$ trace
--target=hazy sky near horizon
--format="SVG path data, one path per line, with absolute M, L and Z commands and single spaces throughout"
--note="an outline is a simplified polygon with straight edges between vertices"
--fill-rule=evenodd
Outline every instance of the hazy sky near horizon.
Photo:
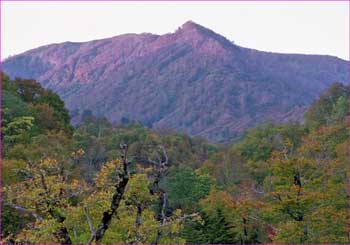
M 1 61 L 5 58 L 43 45 L 68 41 L 79 42 L 105 38 L 126 33 L 139 33 L 148 32 L 158 34 L 173 32 L 186 21 L 191 20 L 208 28 L 224 36 L 238 45 L 265 51 L 288 53 L 323 54 L 332 55 L 349 60 L 349 2 L 41 2 L 7 2 L 1 2 Z

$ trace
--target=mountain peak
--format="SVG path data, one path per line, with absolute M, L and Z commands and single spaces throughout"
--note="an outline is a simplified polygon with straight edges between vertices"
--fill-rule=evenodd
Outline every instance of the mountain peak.
M 187 21 L 180 27 L 183 29 L 192 29 L 203 28 L 202 26 L 198 24 L 191 20 Z
M 226 48 L 232 48 L 232 43 L 224 37 L 208 28 L 194 22 L 194 21 L 190 20 L 186 22 L 174 33 L 181 35 L 179 36 L 185 36 L 186 39 L 194 40 L 195 41 L 199 41 L 194 43 L 200 43 L 201 45 L 204 44 L 200 41 L 205 39 L 211 41 L 210 48 L 211 49 L 206 51 L 210 52 L 211 51 L 217 52 L 218 50 L 213 47 L 215 46 L 219 48 L 219 49 Z
M 203 26 L 198 24 L 191 20 L 190 20 L 186 22 L 179 28 L 180 33 L 181 32 L 204 32 L 204 33 L 208 32 L 212 32 L 211 30 Z

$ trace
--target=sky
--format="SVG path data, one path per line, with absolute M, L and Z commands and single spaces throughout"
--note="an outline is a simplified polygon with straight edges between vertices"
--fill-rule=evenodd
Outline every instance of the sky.
M 321 54 L 333 55 L 349 61 L 349 2 L 227 2 L 85 2 L 19 2 L 1 1 L 1 60 L 8 57 L 43 45 L 68 41 L 79 42 L 105 38 L 127 33 L 148 33 L 163 34 L 173 32 L 186 21 L 191 20 L 212 30 L 241 46 L 266 51 L 288 53 Z

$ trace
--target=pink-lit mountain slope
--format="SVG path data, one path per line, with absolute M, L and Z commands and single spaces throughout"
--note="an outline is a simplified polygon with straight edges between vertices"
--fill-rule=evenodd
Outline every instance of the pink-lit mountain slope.
M 173 33 L 163 35 L 143 34 L 127 34 L 105 39 L 79 43 L 68 42 L 40 47 L 9 58 L 3 62 L 3 70 L 12 77 L 16 76 L 35 79 L 45 86 L 59 93 L 72 113 L 74 122 L 79 119 L 79 115 L 86 109 L 90 109 L 97 115 L 104 116 L 114 122 L 119 122 L 124 118 L 136 120 L 155 128 L 171 128 L 194 135 L 199 135 L 218 142 L 228 141 L 239 135 L 248 128 L 267 120 L 282 122 L 293 120 L 302 120 L 305 109 L 324 89 L 334 82 L 349 83 L 349 62 L 335 57 L 316 55 L 282 54 L 263 52 L 238 46 L 211 30 L 192 22 L 186 22 L 183 26 Z

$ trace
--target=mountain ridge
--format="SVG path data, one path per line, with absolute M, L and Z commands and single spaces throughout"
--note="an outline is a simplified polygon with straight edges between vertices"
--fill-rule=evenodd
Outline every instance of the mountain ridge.
M 277 122 L 294 121 L 302 121 L 302 113 L 322 91 L 334 82 L 349 83 L 348 62 L 332 56 L 271 53 L 240 47 L 213 31 L 189 20 L 174 32 L 161 35 L 147 33 L 137 34 L 125 34 L 108 38 L 79 43 L 68 42 L 40 47 L 12 57 L 4 61 L 3 68 L 11 77 L 16 76 L 36 79 L 44 86 L 60 94 L 73 114 L 73 121 L 77 122 L 83 111 L 89 109 L 99 116 L 105 116 L 113 122 L 119 122 L 124 118 L 139 121 L 151 127 L 160 128 L 171 128 L 194 135 L 199 135 L 214 141 L 224 142 L 240 135 L 248 128 L 272 118 Z
M 92 42 L 103 41 L 126 36 L 139 36 L 148 35 L 156 37 L 175 34 L 175 33 L 184 29 L 189 29 L 194 28 L 201 29 L 214 34 L 221 35 L 191 20 L 184 23 L 173 32 L 162 34 L 156 34 L 148 32 L 138 33 L 126 33 L 113 36 L 85 41 L 77 42 L 79 41 L 68 41 L 43 45 L 23 52 L 19 54 L 15 54 L 5 58 L 2 62 L 9 60 L 21 55 L 30 53 L 34 51 L 38 51 L 44 48 L 48 48 L 52 46 L 69 44 L 74 45 L 79 45 Z M 290 52 L 292 53 L 286 52 L 277 52 L 257 49 L 244 47 L 240 45 L 236 44 L 223 36 L 220 36 L 225 40 L 238 47 L 253 51 L 281 55 L 294 55 L 307 56 L 324 57 L 328 57 L 337 59 L 342 61 L 349 62 L 348 60 L 341 58 L 337 56 L 324 54 L 309 54 Z

